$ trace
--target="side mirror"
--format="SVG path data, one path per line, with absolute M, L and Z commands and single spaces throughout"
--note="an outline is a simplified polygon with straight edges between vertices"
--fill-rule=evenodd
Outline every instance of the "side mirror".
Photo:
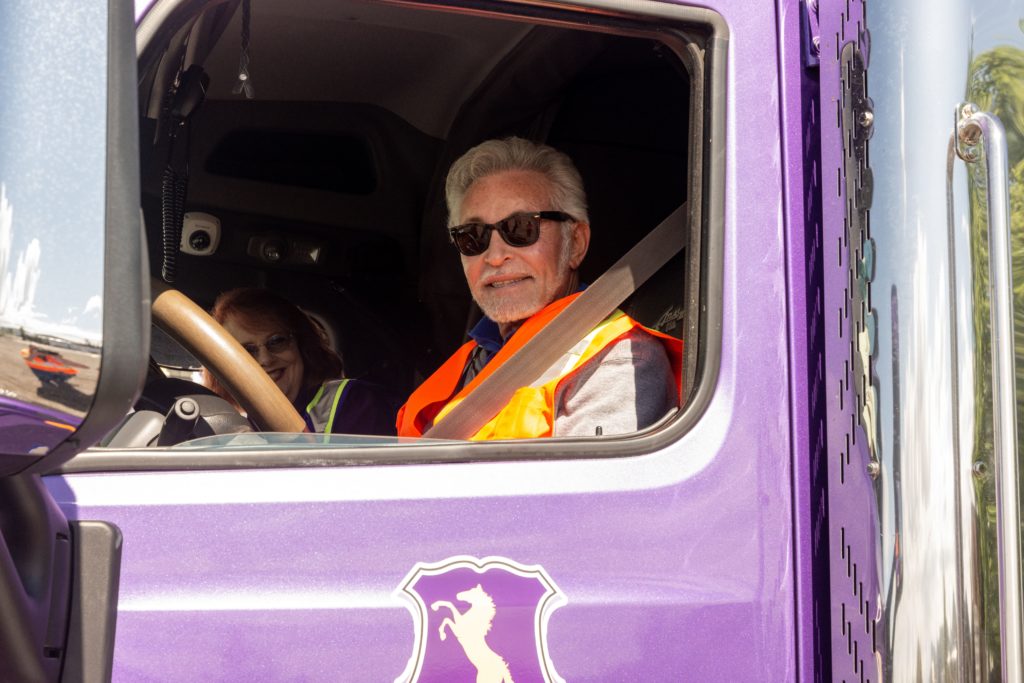
M 0 230 L 0 476 L 51 469 L 98 440 L 129 412 L 145 374 L 149 327 L 149 283 L 140 209 L 134 8 L 131 0 L 83 3 L 76 0 L 4 0 L 0 5 Z

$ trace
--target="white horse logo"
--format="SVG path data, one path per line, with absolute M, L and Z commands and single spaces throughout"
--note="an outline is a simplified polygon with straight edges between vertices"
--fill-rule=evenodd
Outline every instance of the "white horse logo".
M 479 584 L 474 587 L 456 594 L 457 600 L 471 604 L 465 612 L 460 613 L 453 603 L 446 601 L 437 601 L 431 604 L 431 610 L 436 611 L 443 606 L 451 612 L 451 617 L 445 617 L 439 628 L 439 637 L 443 642 L 447 637 L 446 628 L 451 630 L 458 640 L 471 664 L 477 669 L 476 683 L 514 683 L 506 661 L 488 646 L 485 639 L 492 626 L 496 611 L 493 599 Z

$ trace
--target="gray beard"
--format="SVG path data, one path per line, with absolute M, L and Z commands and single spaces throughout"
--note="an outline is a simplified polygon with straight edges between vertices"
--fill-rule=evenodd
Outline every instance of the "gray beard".
M 571 293 L 570 289 L 575 289 L 576 271 L 569 268 L 572 234 L 570 225 L 563 225 L 562 230 L 562 242 L 557 265 L 557 281 L 562 284 L 555 287 L 553 291 L 543 293 L 532 301 L 522 302 L 483 302 L 474 295 L 474 300 L 488 318 L 498 323 L 514 323 L 523 321 L 544 308 L 550 303 Z

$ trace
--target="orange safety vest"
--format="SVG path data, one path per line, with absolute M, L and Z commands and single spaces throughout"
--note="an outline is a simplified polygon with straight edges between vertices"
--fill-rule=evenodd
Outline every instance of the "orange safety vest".
M 590 359 L 634 329 L 642 329 L 660 340 L 668 353 L 677 387 L 681 396 L 682 341 L 659 332 L 644 327 L 618 309 L 597 326 L 559 362 L 564 368 L 560 374 L 542 384 L 520 388 L 513 395 L 508 404 L 473 436 L 470 440 L 506 439 L 551 436 L 555 415 L 554 401 L 559 386 L 582 368 Z M 396 423 L 399 436 L 420 436 L 436 422 L 442 419 L 482 381 L 530 339 L 573 300 L 577 297 L 578 293 L 555 301 L 526 320 L 472 381 L 456 393 L 457 386 L 467 362 L 477 344 L 471 340 L 461 347 L 413 393 L 399 412 Z

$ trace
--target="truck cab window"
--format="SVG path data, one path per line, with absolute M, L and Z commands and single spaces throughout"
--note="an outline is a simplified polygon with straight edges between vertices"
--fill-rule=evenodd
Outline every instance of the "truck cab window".
M 338 342 L 346 377 L 384 387 L 407 403 L 394 417 L 399 435 L 502 441 L 533 436 L 612 437 L 662 425 L 688 403 L 697 386 L 702 335 L 703 167 L 707 62 L 693 58 L 712 30 L 697 24 L 658 34 L 618 21 L 594 32 L 567 11 L 556 19 L 540 13 L 469 14 L 454 6 L 443 10 L 354 2 L 310 6 L 270 0 L 233 5 L 212 3 L 191 14 L 182 7 L 164 17 L 170 31 L 146 44 L 140 56 L 142 203 L 150 249 L 150 270 L 207 311 L 221 293 L 240 287 L 269 289 L 318 314 L 328 330 L 343 329 Z M 550 362 L 522 381 L 515 400 L 480 408 L 465 398 L 506 362 L 498 347 L 522 347 L 544 311 L 585 293 L 612 265 L 674 211 L 678 249 L 636 292 L 625 291 L 587 327 Z M 474 147 L 511 140 L 566 160 L 576 175 L 580 202 L 566 204 L 563 184 L 548 183 L 538 196 L 498 196 L 509 184 L 492 182 L 500 171 L 522 171 L 546 182 L 547 167 L 497 165 L 493 174 L 462 187 L 473 213 L 457 216 L 444 191 L 450 168 Z M 180 379 L 194 380 L 198 364 L 219 373 L 218 360 L 199 357 L 202 340 L 181 340 L 195 355 L 155 362 Z M 258 431 L 284 429 L 250 403 L 262 391 L 239 382 L 233 389 Z M 491 411 L 463 433 L 430 432 L 464 401 L 462 414 Z M 157 315 L 156 355 L 181 333 Z M 552 415 L 545 423 L 526 426 L 508 416 L 525 410 Z M 238 89 L 240 54 L 261 54 L 247 63 L 248 89 Z M 513 208 L 500 215 L 482 207 L 502 201 Z M 530 301 L 510 319 L 501 311 Z M 346 445 L 337 434 L 329 445 Z

